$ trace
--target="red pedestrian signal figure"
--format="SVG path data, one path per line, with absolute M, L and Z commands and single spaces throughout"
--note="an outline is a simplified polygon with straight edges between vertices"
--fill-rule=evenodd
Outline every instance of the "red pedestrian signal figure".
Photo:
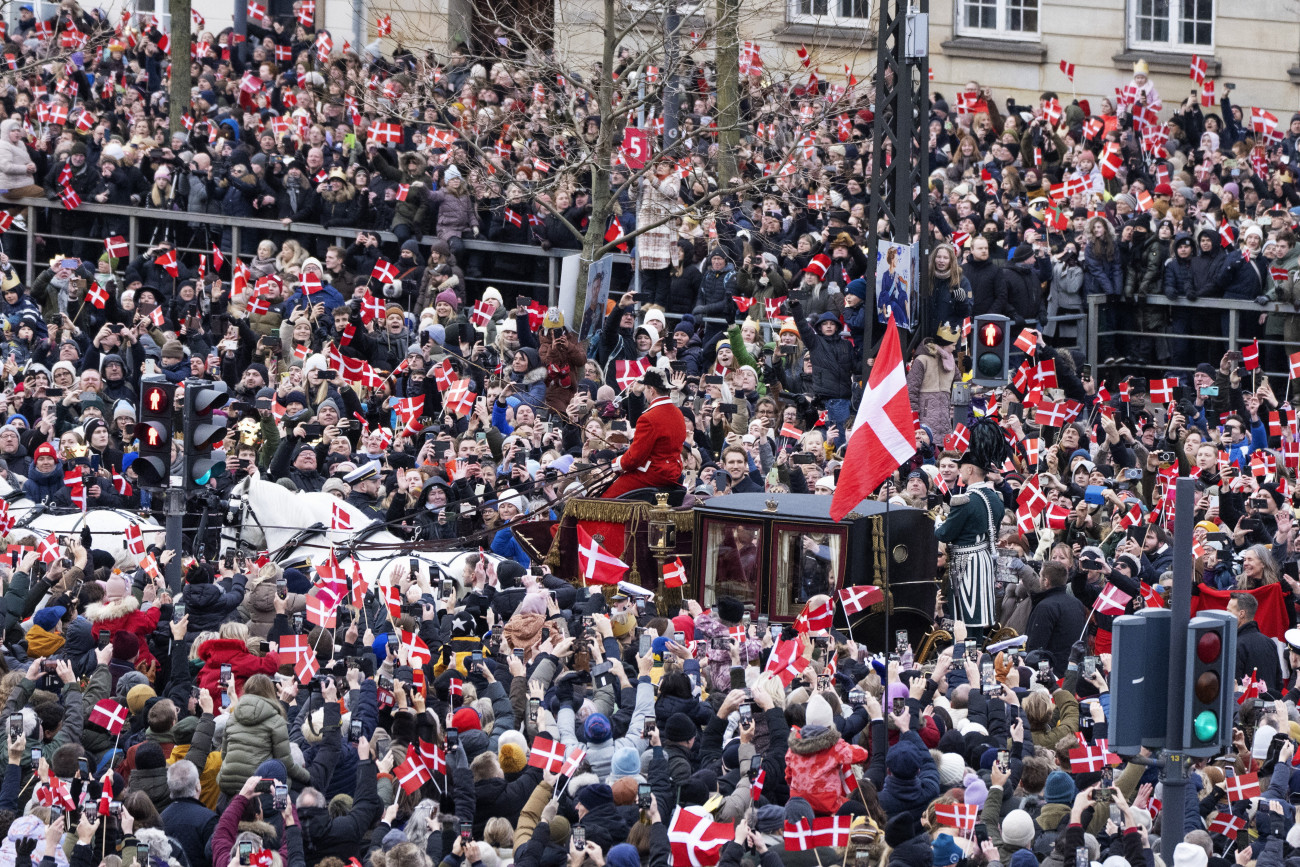
M 173 409 L 176 386 L 169 382 L 149 381 L 141 384 L 141 398 L 136 430 L 136 436 L 140 444 L 140 454 L 133 466 L 141 484 L 150 487 L 166 487 L 170 479 L 172 454 L 172 440 L 174 428 Z

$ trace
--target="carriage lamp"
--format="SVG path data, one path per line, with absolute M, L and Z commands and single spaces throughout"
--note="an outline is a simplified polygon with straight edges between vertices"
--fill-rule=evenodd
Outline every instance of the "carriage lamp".
M 649 511 L 647 530 L 648 547 L 653 557 L 663 562 L 674 557 L 676 552 L 676 526 L 672 512 L 667 503 L 668 495 L 660 492 L 656 497 L 656 504 Z

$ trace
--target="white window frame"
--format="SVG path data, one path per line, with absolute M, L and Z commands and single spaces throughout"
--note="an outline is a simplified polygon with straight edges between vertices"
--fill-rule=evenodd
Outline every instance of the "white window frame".
M 1008 24 L 1010 12 L 1009 7 L 1022 5 L 1027 0 L 955 0 L 955 33 L 959 36 L 969 36 L 1011 41 L 1035 42 L 1040 40 L 1043 10 L 1043 0 L 1036 0 L 1037 5 L 1038 27 L 1033 30 L 1010 30 Z M 992 28 L 974 27 L 966 24 L 966 10 L 973 1 L 982 6 L 996 6 L 996 26 Z
M 827 13 L 823 15 L 804 13 L 800 7 L 805 1 L 810 9 L 814 8 L 814 4 L 823 0 L 787 0 L 787 23 L 864 29 L 869 26 L 872 10 L 872 0 L 824 0 L 827 5 Z M 861 3 L 864 7 L 862 17 L 842 14 L 843 6 L 853 3 Z
M 1129 48 L 1137 50 L 1160 51 L 1175 53 L 1194 53 L 1201 54 L 1212 53 L 1215 49 L 1216 25 L 1216 0 L 1204 0 L 1211 4 L 1209 24 L 1210 28 L 1210 40 L 1208 44 L 1188 43 L 1180 41 L 1183 20 L 1181 14 L 1183 0 L 1168 0 L 1169 8 L 1167 21 L 1170 38 L 1164 41 L 1144 40 L 1139 38 L 1139 13 L 1142 0 L 1126 0 L 1127 40 Z M 1150 0 L 1154 4 L 1160 0 Z

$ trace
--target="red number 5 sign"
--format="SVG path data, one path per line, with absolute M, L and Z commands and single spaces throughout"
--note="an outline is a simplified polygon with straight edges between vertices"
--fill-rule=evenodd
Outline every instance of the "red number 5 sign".
M 625 133 L 621 148 L 625 162 L 630 169 L 637 170 L 644 168 L 649 159 L 650 153 L 649 137 L 645 130 L 629 127 L 625 129 Z

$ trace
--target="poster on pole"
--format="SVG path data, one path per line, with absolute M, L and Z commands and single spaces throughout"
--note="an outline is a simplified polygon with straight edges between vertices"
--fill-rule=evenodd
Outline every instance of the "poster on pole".
M 579 335 L 580 340 L 586 340 L 599 333 L 604 321 L 604 315 L 610 293 L 613 263 L 613 254 L 608 254 L 590 265 L 588 269 L 585 306 L 583 310 Z
M 887 323 L 891 310 L 897 326 L 901 329 L 910 330 L 913 326 L 913 317 L 917 302 L 913 248 L 909 245 L 882 241 L 877 252 L 876 283 L 876 300 L 877 318 L 880 323 Z

